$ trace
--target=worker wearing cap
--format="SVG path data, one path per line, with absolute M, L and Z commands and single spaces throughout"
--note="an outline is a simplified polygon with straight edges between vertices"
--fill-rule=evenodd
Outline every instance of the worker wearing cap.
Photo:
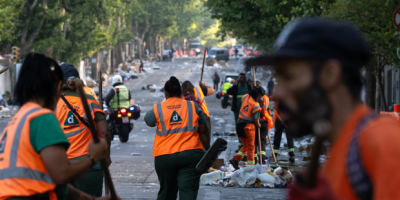
M 64 77 L 62 89 L 63 94 L 58 102 L 54 112 L 60 124 L 63 129 L 64 133 L 71 145 L 67 152 L 68 159 L 73 162 L 83 159 L 87 156 L 89 149 L 89 143 L 93 141 L 92 135 L 88 126 L 87 115 L 83 107 L 80 96 L 75 85 L 76 81 L 80 81 L 78 72 L 72 64 L 64 63 L 60 66 Z M 102 194 L 103 172 L 100 163 L 98 162 L 82 176 L 72 183 L 76 188 L 94 196 L 101 196 Z M 105 138 L 109 146 L 111 145 L 111 135 L 106 120 L 106 116 L 99 103 L 93 96 L 87 94 L 86 96 L 89 107 L 91 111 L 91 116 L 94 120 L 96 128 L 100 138 Z M 109 149 L 106 161 L 110 166 L 111 162 Z
M 366 65 L 371 57 L 371 50 L 361 34 L 352 25 L 319 19 L 301 19 L 288 24 L 286 28 L 282 31 L 275 44 L 273 53 L 267 56 L 247 61 L 248 65 L 258 65 L 273 64 L 279 84 L 275 88 L 274 95 L 280 102 L 280 112 L 285 123 L 295 136 L 300 136 L 314 132 L 318 136 L 331 144 L 329 158 L 315 179 L 311 179 L 307 176 L 300 176 L 295 184 L 290 187 L 289 194 L 289 200 L 306 199 L 345 199 L 349 200 L 368 199 L 399 199 L 400 191 L 395 183 L 400 182 L 400 173 L 396 173 L 400 164 L 399 156 L 400 124 L 395 119 L 375 114 L 372 109 L 364 105 L 361 99 L 362 81 L 361 68 Z M 305 187 L 303 181 L 315 182 L 315 186 Z

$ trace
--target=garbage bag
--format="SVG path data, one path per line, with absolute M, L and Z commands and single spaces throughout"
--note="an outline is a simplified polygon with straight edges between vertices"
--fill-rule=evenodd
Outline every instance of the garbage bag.
M 235 171 L 235 172 L 231 177 L 231 181 L 232 179 L 234 183 L 236 183 L 242 187 L 245 187 L 247 183 L 247 185 L 249 185 L 254 184 L 257 178 L 257 175 L 258 173 L 254 166 L 247 166 L 243 168 L 242 168 L 239 170 Z
M 258 174 L 258 178 L 262 184 L 266 184 L 271 185 L 273 186 L 275 182 L 275 178 L 272 176 L 266 173 L 262 173 L 264 174 Z

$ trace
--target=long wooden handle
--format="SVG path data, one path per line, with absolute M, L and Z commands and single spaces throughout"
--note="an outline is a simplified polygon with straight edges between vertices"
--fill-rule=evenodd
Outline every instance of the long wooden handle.
M 262 154 L 261 139 L 260 128 L 258 128 L 258 136 L 259 140 L 258 138 L 259 144 L 259 153 L 260 163 L 262 166 Z
M 94 143 L 98 143 L 99 141 L 97 130 L 95 128 L 94 121 L 92 118 L 91 112 L 88 105 L 87 100 L 85 93 L 83 89 L 83 85 L 81 80 L 75 82 L 75 84 L 78 90 L 87 118 L 87 119 L 90 129 Z M 108 166 L 106 162 L 107 161 L 103 159 L 101 162 L 102 168 L 104 172 L 105 181 L 106 181 L 111 193 L 111 200 L 118 200 L 117 197 L 116 193 L 111 177 Z
M 98 75 L 99 77 L 99 102 L 102 109 L 103 109 L 103 100 L 102 85 L 102 73 L 100 70 Z M 105 194 L 108 195 L 110 194 L 110 189 L 109 191 L 108 182 L 107 184 L 106 179 L 104 179 L 104 182 Z
M 0 69 L 0 74 L 1 74 L 10 68 L 6 67 L 4 68 L 1 70 Z
M 204 67 L 205 63 L 205 59 L 207 51 L 205 50 L 204 49 L 203 61 L 202 66 L 201 79 L 200 81 L 202 81 L 203 77 Z
M 277 161 L 274 151 L 272 144 L 271 138 L 270 137 L 268 133 L 267 136 L 268 134 L 268 138 L 270 145 L 270 146 L 274 160 L 275 163 L 277 163 Z

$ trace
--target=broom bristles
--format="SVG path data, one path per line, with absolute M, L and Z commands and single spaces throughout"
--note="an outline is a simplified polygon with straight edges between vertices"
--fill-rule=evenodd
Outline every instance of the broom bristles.
M 218 157 L 221 153 L 227 149 L 227 141 L 221 138 L 218 138 L 212 145 L 210 148 L 205 154 L 197 165 L 196 168 L 201 174 L 206 173 L 209 168 L 211 167 L 214 162 Z

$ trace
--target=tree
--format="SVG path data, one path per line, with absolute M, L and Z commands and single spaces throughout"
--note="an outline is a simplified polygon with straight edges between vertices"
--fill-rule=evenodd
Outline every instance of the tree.
M 383 101 L 384 110 L 388 110 L 388 105 L 384 93 L 384 86 L 382 74 L 383 68 L 387 65 L 398 66 L 399 62 L 396 53 L 396 48 L 400 46 L 400 42 L 398 34 L 399 30 L 394 26 L 393 13 L 398 6 L 398 0 L 337 0 L 337 2 L 327 7 L 325 13 L 324 11 L 323 16 L 339 20 L 353 23 L 363 34 L 365 38 L 371 46 L 373 55 L 372 59 L 369 65 L 365 67 L 366 71 L 367 81 L 373 81 L 372 74 L 375 76 L 379 91 L 381 95 L 377 95 L 376 102 L 380 102 L 381 97 Z M 374 91 L 373 84 L 366 82 L 366 102 L 369 106 L 374 107 L 373 103 Z M 375 108 L 379 110 L 379 106 Z

